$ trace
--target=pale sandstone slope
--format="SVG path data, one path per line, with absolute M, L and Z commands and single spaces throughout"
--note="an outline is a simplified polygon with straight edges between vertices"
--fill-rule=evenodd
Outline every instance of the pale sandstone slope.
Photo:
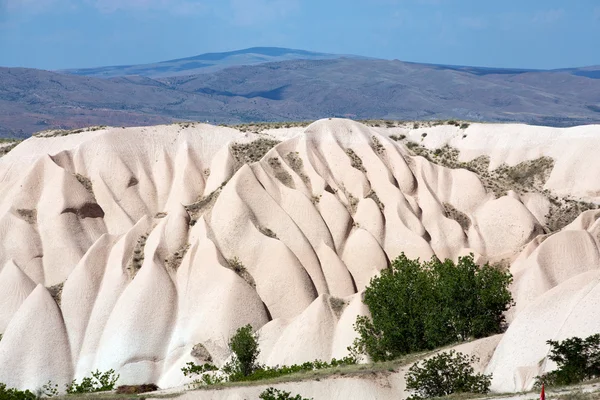
M 271 365 L 344 356 L 355 335 L 352 327 L 357 315 L 368 314 L 359 296 L 370 279 L 403 251 L 410 257 L 455 258 L 473 252 L 478 260 L 509 263 L 515 276 L 513 290 L 517 305 L 510 315 L 511 324 L 489 366 L 497 390 L 518 390 L 531 385 L 531 377 L 548 367 L 535 365 L 546 356 L 545 340 L 557 338 L 566 318 L 574 328 L 568 334 L 587 334 L 588 319 L 598 319 L 591 305 L 584 314 L 565 308 L 545 330 L 533 330 L 526 336 L 527 316 L 536 311 L 555 290 L 568 296 L 574 278 L 596 272 L 599 263 L 598 212 L 590 210 L 559 232 L 549 235 L 546 218 L 549 205 L 544 193 L 500 193 L 498 199 L 472 171 L 446 168 L 414 155 L 403 143 L 387 137 L 400 131 L 431 148 L 448 143 L 461 149 L 460 158 L 490 155 L 490 166 L 550 155 L 555 161 L 546 188 L 598 201 L 600 164 L 585 155 L 598 127 L 550 130 L 518 125 L 473 125 L 465 130 L 446 126 L 431 128 L 425 137 L 420 130 L 370 128 L 350 120 L 319 120 L 303 130 L 281 130 L 258 134 L 200 124 L 137 128 L 111 128 L 61 137 L 31 137 L 0 160 L 0 319 L 0 382 L 34 390 L 51 379 L 59 384 L 88 375 L 93 369 L 115 369 L 121 376 L 119 383 L 157 382 L 162 388 L 186 383 L 180 369 L 187 361 L 204 362 L 210 356 L 218 366 L 228 359 L 227 340 L 237 328 L 248 323 L 261 332 L 261 361 Z M 536 148 L 547 133 L 557 144 Z M 24 354 L 20 341 L 35 349 Z M 518 358 L 527 348 L 531 356 Z M 495 135 L 516 139 L 500 141 Z M 553 146 L 568 146 L 560 153 Z M 582 179 L 573 179 L 583 169 Z

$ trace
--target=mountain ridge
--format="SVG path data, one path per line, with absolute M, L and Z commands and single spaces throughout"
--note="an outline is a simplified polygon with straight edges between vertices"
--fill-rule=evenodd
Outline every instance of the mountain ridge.
M 600 122 L 600 78 L 600 67 L 545 71 L 513 70 L 411 63 L 395 60 L 335 58 L 310 60 L 302 59 L 232 66 L 209 73 L 167 77 L 123 76 L 102 78 L 64 74 L 48 71 L 18 68 L 0 68 L 0 137 L 27 137 L 35 132 L 50 129 L 74 129 L 96 125 L 127 126 L 162 124 L 179 121 L 207 121 L 214 124 L 234 124 L 255 122 L 311 121 L 329 117 L 360 119 L 416 120 L 457 119 L 484 122 L 518 122 L 537 125 L 570 126 Z
M 316 52 L 304 50 L 276 47 L 253 47 L 234 51 L 205 53 L 194 56 L 142 64 L 121 65 L 59 70 L 55 72 L 77 75 L 107 78 L 136 75 L 154 78 L 208 73 L 234 66 L 249 65 L 255 65 L 270 62 L 287 61 L 297 59 L 306 59 L 311 60 L 345 58 L 370 59 L 362 56 Z

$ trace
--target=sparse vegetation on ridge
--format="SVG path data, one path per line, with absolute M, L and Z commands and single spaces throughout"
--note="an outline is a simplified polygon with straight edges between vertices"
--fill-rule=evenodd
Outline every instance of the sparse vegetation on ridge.
M 168 270 L 175 272 L 180 266 L 185 255 L 189 249 L 190 245 L 186 243 L 177 250 L 169 257 L 165 259 L 165 264 Z
M 255 289 L 256 285 L 255 280 L 245 267 L 238 257 L 234 257 L 228 260 L 227 259 L 229 269 L 230 269 L 243 279 L 251 286 Z
M 278 157 L 270 157 L 268 160 L 268 164 L 272 169 L 275 175 L 275 178 L 279 180 L 283 184 L 288 187 L 294 189 L 295 185 L 292 177 L 283 167 L 282 163 Z
M 1 157 L 7 154 L 12 150 L 19 144 L 21 143 L 21 140 L 4 139 L 0 139 L 0 157 Z
M 285 158 L 287 162 L 290 167 L 302 180 L 307 186 L 310 182 L 309 177 L 305 174 L 303 161 L 300 157 L 298 152 L 291 152 L 286 154 Z
M 281 142 L 274 139 L 266 138 L 260 138 L 247 143 L 232 143 L 230 146 L 230 151 L 236 162 L 235 170 L 237 170 L 245 164 L 249 164 L 260 161 L 267 152 Z
M 466 169 L 476 174 L 486 189 L 494 193 L 497 197 L 504 196 L 510 189 L 521 194 L 531 192 L 541 194 L 550 201 L 550 209 L 546 217 L 547 221 L 546 229 L 551 232 L 558 231 L 578 217 L 582 212 L 599 208 L 594 204 L 565 197 L 561 198 L 550 193 L 544 186 L 554 166 L 554 160 L 548 157 L 540 157 L 536 159 L 525 161 L 513 166 L 503 164 L 490 172 L 489 167 L 490 161 L 488 156 L 480 156 L 468 162 L 462 162 L 458 161 L 459 151 L 447 145 L 441 148 L 430 150 L 414 142 L 408 142 L 407 146 L 416 155 L 421 156 L 435 164 L 454 169 Z M 450 211 L 449 217 L 453 218 Z
M 349 148 L 345 151 L 349 158 L 350 158 L 351 164 L 352 167 L 364 173 L 366 173 L 366 169 L 364 167 L 362 160 L 352 149 Z
M 91 180 L 81 174 L 77 173 L 74 174 L 75 177 L 90 194 L 95 198 L 95 197 Z
M 144 248 L 148 237 L 148 233 L 147 233 L 140 236 L 136 242 L 133 251 L 130 261 L 128 265 L 127 269 L 129 273 L 130 279 L 133 279 L 137 274 L 141 268 L 145 257 L 144 254 Z
M 260 122 L 248 123 L 229 125 L 221 125 L 223 126 L 227 126 L 238 130 L 242 132 L 248 132 L 261 133 L 267 130 L 289 128 L 302 127 L 306 127 L 315 121 L 296 121 L 294 122 L 290 121 L 288 122 Z
M 31 136 L 35 137 L 40 138 L 61 137 L 76 134 L 87 132 L 91 132 L 100 130 L 108 128 L 106 126 L 94 126 L 90 127 L 68 130 L 57 129 L 42 131 L 37 133 Z

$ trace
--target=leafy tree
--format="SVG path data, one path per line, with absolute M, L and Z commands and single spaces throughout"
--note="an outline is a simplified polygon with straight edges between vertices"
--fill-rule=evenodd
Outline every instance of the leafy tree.
M 249 324 L 238 329 L 234 335 L 229 341 L 229 347 L 233 354 L 232 360 L 223 367 L 223 371 L 229 376 L 230 381 L 241 380 L 262 367 L 257 361 L 260 351 L 258 347 L 258 335 L 254 332 Z
M 7 388 L 5 384 L 0 383 L 0 400 L 36 400 L 36 395 L 28 390 L 22 391 L 12 388 Z
M 594 379 L 600 377 L 600 334 L 595 334 L 584 339 L 577 337 L 572 337 L 561 342 L 559 341 L 548 340 L 547 342 L 552 348 L 548 357 L 551 360 L 557 363 L 558 369 L 541 376 L 537 377 L 535 385 L 539 387 L 543 383 L 549 386 L 566 385 L 578 383 L 585 380 Z
M 474 356 L 470 357 L 462 353 L 452 350 L 448 352 L 444 352 L 421 362 L 413 364 L 405 376 L 407 389 L 413 392 L 413 395 L 409 398 L 414 400 L 435 397 L 441 397 L 449 395 L 453 393 L 488 393 L 491 382 L 491 375 L 475 374 L 471 363 L 478 361 L 477 357 Z
M 369 308 L 372 318 L 358 316 L 355 327 L 359 335 L 353 346 L 360 353 L 367 354 L 375 361 L 392 359 L 408 353 L 436 348 L 453 342 L 482 337 L 501 332 L 505 323 L 504 314 L 514 303 L 508 287 L 512 281 L 512 275 L 486 264 L 482 268 L 476 265 L 472 255 L 459 258 L 457 265 L 450 260 L 441 261 L 434 257 L 431 261 L 422 263 L 417 260 L 410 260 L 403 253 L 379 276 L 373 278 L 365 291 L 364 302 Z
M 307 399 L 300 396 L 301 395 L 292 396 L 290 392 L 288 392 L 270 387 L 269 387 L 259 395 L 259 399 L 264 400 L 313 400 L 311 399 Z

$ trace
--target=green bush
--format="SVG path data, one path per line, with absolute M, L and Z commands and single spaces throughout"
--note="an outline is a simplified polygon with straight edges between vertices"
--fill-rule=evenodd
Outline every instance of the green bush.
M 550 372 L 536 378 L 536 386 L 540 388 L 543 382 L 546 386 L 556 386 L 573 384 L 600 377 L 600 334 L 595 334 L 584 339 L 577 337 L 572 337 L 561 342 L 549 340 L 547 342 L 552 348 L 548 358 L 556 363 L 558 367 L 557 370 Z
M 363 302 L 368 306 L 372 319 L 359 315 L 354 326 L 359 335 L 354 344 L 354 350 L 362 354 L 367 354 L 375 361 L 390 360 L 409 353 L 432 349 L 471 338 L 479 338 L 501 332 L 504 328 L 505 318 L 503 313 L 514 304 L 508 287 L 512 281 L 512 275 L 486 264 L 482 268 L 476 265 L 472 255 L 459 258 L 457 265 L 449 259 L 443 262 L 434 257 L 428 262 L 421 263 L 417 260 L 410 260 L 403 253 L 379 276 L 373 278 L 365 291 Z
M 66 392 L 69 394 L 74 394 L 99 392 L 113 390 L 116 382 L 119 379 L 120 375 L 115 375 L 115 371 L 111 369 L 111 370 L 104 372 L 96 371 L 91 373 L 92 377 L 84 377 L 80 383 L 77 383 L 75 379 L 69 384 L 66 385 Z
M 230 381 L 241 380 L 261 368 L 257 361 L 260 351 L 258 347 L 258 335 L 254 332 L 249 324 L 238 329 L 234 335 L 229 341 L 229 347 L 233 354 L 232 360 L 223 367 L 223 371 L 229 376 Z
M 264 400 L 313 400 L 311 399 L 304 398 L 299 395 L 292 396 L 290 392 L 283 391 L 275 388 L 269 387 L 259 395 L 259 399 Z
M 12 388 L 7 389 L 6 384 L 0 383 L 0 400 L 36 400 L 36 395 L 28 390 L 22 391 Z
M 413 400 L 435 397 L 440 397 L 447 396 L 454 393 L 488 393 L 491 382 L 491 375 L 475 374 L 471 364 L 479 360 L 474 356 L 470 357 L 462 353 L 452 350 L 449 352 L 444 352 L 421 362 L 413 364 L 405 376 L 407 389 L 414 393 L 409 399 L 415 399 Z
M 180 368 L 186 377 L 196 375 L 200 375 L 206 372 L 212 371 L 216 371 L 219 369 L 211 363 L 206 363 L 202 365 L 198 365 L 192 362 L 188 362 L 186 367 Z

